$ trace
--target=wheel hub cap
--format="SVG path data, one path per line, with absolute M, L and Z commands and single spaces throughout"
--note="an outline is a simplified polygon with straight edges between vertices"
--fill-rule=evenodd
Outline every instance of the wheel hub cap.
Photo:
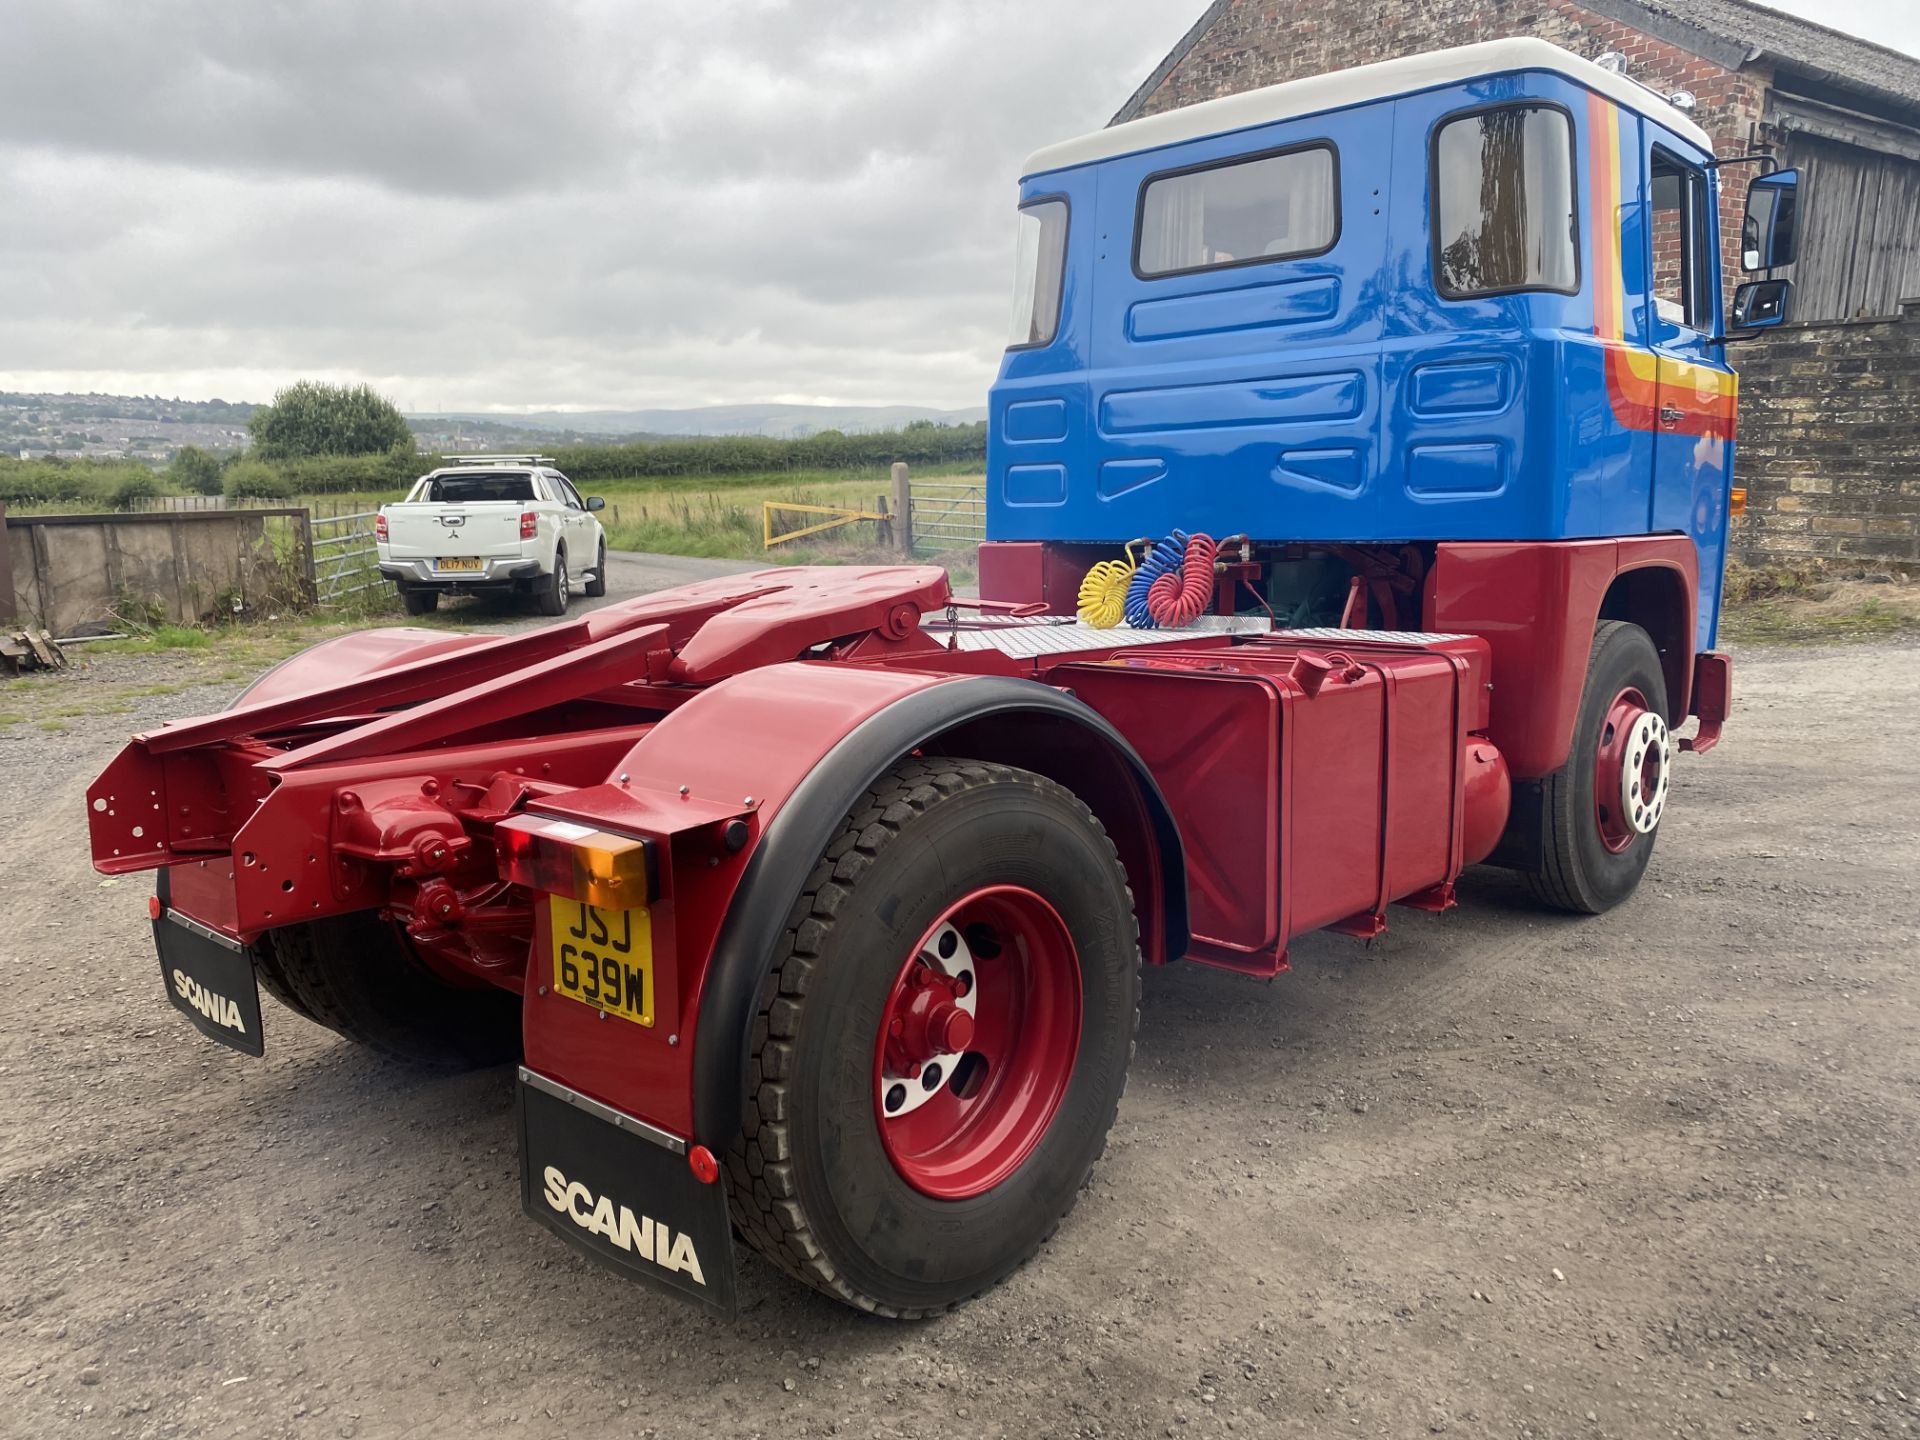
M 1604 844 L 1615 853 L 1629 848 L 1637 837 L 1653 833 L 1661 817 L 1669 792 L 1673 745 L 1666 721 L 1649 707 L 1641 691 L 1630 686 L 1617 696 L 1602 725 L 1595 757 L 1594 789 L 1596 820 Z
M 911 1186 L 937 1199 L 964 1199 L 989 1190 L 1017 1170 L 1044 1137 L 1064 1096 L 1078 1049 L 1081 1018 L 1080 964 L 1065 923 L 1047 900 L 1022 886 L 992 886 L 976 890 L 948 908 L 921 937 L 895 978 L 882 1012 L 874 1053 L 874 1112 L 884 1148 L 895 1168 Z
M 949 921 L 938 926 L 903 972 L 883 1032 L 884 1061 L 878 1081 L 882 1117 L 897 1118 L 911 1113 L 939 1093 L 942 1077 L 951 1076 L 975 1037 L 974 1013 L 978 1003 L 974 988 L 973 956 L 960 931 Z

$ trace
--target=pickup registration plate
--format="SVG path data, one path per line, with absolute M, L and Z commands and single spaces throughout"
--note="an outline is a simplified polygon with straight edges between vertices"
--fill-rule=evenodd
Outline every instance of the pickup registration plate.
M 550 932 L 554 990 L 558 993 L 610 1014 L 648 1028 L 654 1024 L 655 995 L 650 912 L 646 909 L 604 909 L 560 896 L 550 897 Z
M 484 569 L 484 560 L 479 557 L 439 557 L 436 562 L 436 568 L 443 572 L 479 573 Z

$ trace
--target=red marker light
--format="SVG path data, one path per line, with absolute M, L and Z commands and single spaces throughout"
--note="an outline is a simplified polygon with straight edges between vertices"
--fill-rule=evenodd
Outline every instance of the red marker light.
M 148 906 L 150 918 L 156 921 L 162 918 L 165 912 L 165 908 L 158 895 L 148 897 Z
M 719 1172 L 718 1162 L 712 1152 L 705 1146 L 696 1144 L 690 1147 L 687 1153 L 689 1166 L 696 1178 L 703 1183 L 710 1184 L 717 1182 Z

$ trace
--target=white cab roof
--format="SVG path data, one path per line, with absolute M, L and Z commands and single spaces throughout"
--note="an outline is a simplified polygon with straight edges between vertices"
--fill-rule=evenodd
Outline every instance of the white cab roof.
M 1238 93 L 1126 122 L 1040 149 L 1029 156 L 1022 174 L 1027 176 L 1498 74 L 1524 70 L 1556 72 L 1660 124 L 1711 153 L 1712 141 L 1697 123 L 1649 89 L 1558 46 L 1530 37 L 1515 37 L 1389 60 Z

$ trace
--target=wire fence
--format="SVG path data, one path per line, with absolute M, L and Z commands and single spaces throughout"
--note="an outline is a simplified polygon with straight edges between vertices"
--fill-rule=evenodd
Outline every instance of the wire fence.
M 976 546 L 985 540 L 986 495 L 984 481 L 950 481 L 913 479 L 911 483 L 912 545 L 916 552 L 929 553 Z

